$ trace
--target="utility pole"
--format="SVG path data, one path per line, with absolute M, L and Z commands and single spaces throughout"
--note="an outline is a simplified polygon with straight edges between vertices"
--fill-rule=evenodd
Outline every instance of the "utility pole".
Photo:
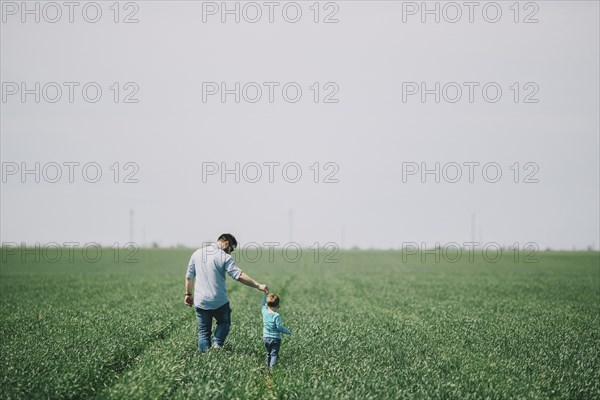
M 130 232 L 129 239 L 130 243 L 133 243 L 134 221 L 134 211 L 132 207 L 130 210 Z
M 293 242 L 293 210 L 290 209 L 288 214 L 289 216 L 289 241 L 290 243 Z
M 476 227 L 476 217 L 475 213 L 472 213 L 471 224 L 471 242 L 474 243 L 476 242 L 475 225 Z

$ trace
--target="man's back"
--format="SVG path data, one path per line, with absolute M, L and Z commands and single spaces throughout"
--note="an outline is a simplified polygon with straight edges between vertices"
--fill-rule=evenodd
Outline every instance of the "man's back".
M 210 243 L 210 244 L 195 251 L 192 255 L 189 262 L 186 276 L 189 280 L 195 278 L 194 305 L 200 308 L 209 310 L 219 308 L 229 301 L 226 290 L 225 273 L 227 273 L 235 280 L 239 279 L 242 272 L 236 265 L 232 257 L 223 251 L 217 243 Z

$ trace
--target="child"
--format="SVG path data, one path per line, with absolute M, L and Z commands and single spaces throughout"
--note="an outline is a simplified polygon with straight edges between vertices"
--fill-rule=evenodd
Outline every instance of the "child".
M 262 305 L 263 327 L 263 341 L 267 352 L 266 359 L 267 368 L 273 368 L 276 364 L 281 343 L 281 334 L 279 333 L 291 334 L 291 330 L 282 325 L 280 314 L 278 314 L 280 297 L 275 294 L 270 294 L 263 296 Z

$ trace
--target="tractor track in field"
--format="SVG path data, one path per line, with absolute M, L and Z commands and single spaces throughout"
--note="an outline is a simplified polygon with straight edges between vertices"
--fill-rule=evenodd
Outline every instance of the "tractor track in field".
M 115 361 L 104 363 L 101 368 L 107 371 L 105 379 L 98 379 L 93 382 L 91 386 L 71 396 L 65 398 L 76 400 L 74 399 L 88 398 L 93 397 L 102 392 L 105 388 L 118 379 L 118 375 L 135 365 L 138 359 L 156 343 L 168 339 L 177 328 L 183 324 L 188 317 L 182 314 L 182 316 L 172 320 L 167 326 L 157 331 L 152 337 L 136 347 L 136 349 L 122 359 Z
M 277 399 L 277 397 L 273 389 L 274 383 L 269 373 L 265 373 L 264 383 L 264 387 L 266 391 L 266 395 L 265 395 L 264 399 Z

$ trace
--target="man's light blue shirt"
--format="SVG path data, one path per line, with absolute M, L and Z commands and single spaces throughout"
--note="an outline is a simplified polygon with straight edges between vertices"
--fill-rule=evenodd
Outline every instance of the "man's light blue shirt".
M 221 249 L 218 243 L 210 243 L 210 244 L 195 251 L 192 255 L 188 264 L 186 276 L 187 279 L 195 279 L 194 302 L 194 306 L 207 310 L 211 310 L 219 308 L 229 301 L 226 290 L 225 272 L 234 280 L 238 280 L 242 272 L 236 265 L 234 260 L 231 256 Z

